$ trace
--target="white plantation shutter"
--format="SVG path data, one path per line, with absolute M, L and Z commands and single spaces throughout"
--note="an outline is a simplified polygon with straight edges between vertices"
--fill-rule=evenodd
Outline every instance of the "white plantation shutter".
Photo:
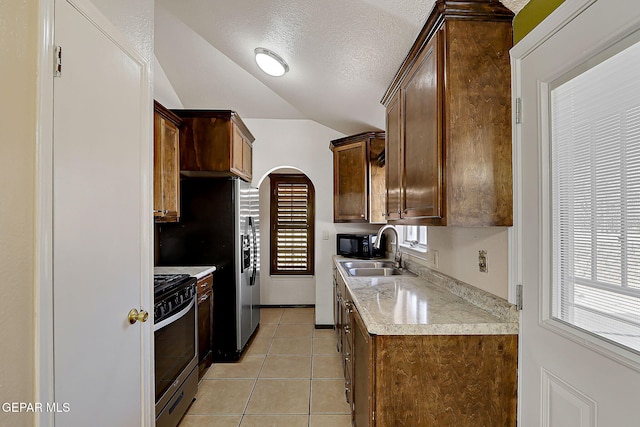
M 271 274 L 302 274 L 306 275 L 314 274 L 313 252 L 314 232 L 313 226 L 314 220 L 314 201 L 313 186 L 306 176 L 289 174 L 271 174 L 271 224 L 272 228 L 271 237 Z
M 640 44 L 636 43 L 551 89 L 551 122 L 553 270 L 552 317 L 595 335 L 640 353 Z

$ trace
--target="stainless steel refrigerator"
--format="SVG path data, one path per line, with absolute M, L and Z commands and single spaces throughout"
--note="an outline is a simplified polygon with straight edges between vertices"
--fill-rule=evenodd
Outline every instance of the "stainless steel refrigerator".
M 237 361 L 260 321 L 259 209 L 258 204 L 258 190 L 238 178 L 208 178 L 198 177 L 182 179 L 180 187 L 181 214 L 179 223 L 158 224 L 156 236 L 158 240 L 156 259 L 157 266 L 190 266 L 215 265 L 213 289 L 214 313 L 213 337 L 214 361 Z

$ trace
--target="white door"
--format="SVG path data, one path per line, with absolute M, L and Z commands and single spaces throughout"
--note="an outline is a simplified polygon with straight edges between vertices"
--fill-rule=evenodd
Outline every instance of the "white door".
M 130 324 L 126 315 L 132 308 L 149 310 L 151 290 L 150 228 L 152 223 L 150 205 L 151 107 L 147 64 L 105 18 L 90 3 L 83 1 L 55 0 L 55 44 L 62 47 L 62 76 L 54 78 L 53 183 L 53 296 L 54 396 L 60 410 L 55 413 L 55 426 L 131 426 L 152 425 L 153 399 L 151 392 L 151 322 Z
M 553 179 L 550 170 L 551 131 L 554 119 L 550 115 L 550 93 L 559 80 L 567 81 L 575 71 L 588 69 L 601 59 L 597 55 L 620 47 L 638 35 L 629 35 L 640 28 L 640 10 L 636 0 L 568 0 L 540 26 L 512 50 L 514 77 L 514 97 L 521 97 L 522 123 L 515 126 L 517 159 L 516 164 L 519 226 L 520 263 L 524 305 L 521 320 L 519 412 L 519 426 L 576 427 L 580 426 L 625 427 L 640 425 L 640 369 L 639 356 L 605 340 L 555 319 L 552 292 L 552 237 L 553 205 L 550 194 Z

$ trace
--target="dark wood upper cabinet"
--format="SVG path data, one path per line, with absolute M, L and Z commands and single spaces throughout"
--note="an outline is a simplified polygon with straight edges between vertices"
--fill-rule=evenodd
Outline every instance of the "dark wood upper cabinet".
M 385 132 L 367 132 L 331 141 L 330 147 L 334 155 L 334 222 L 360 222 L 381 223 L 385 222 L 385 167 L 384 163 L 385 149 Z
M 154 105 L 154 219 L 158 222 L 175 222 L 179 220 L 180 213 L 179 196 L 179 182 L 180 168 L 179 145 L 180 130 L 182 122 L 178 117 L 155 100 Z
M 439 33 L 435 33 L 425 47 L 402 85 L 402 122 L 405 144 L 401 158 L 404 166 L 403 176 L 404 180 L 401 193 L 402 218 L 442 218 L 441 190 L 441 173 L 442 141 L 441 111 L 442 107 L 441 85 L 442 77 L 442 52 L 439 43 Z
M 509 49 L 512 45 L 512 12 L 497 1 L 487 0 L 461 1 L 438 0 L 426 22 L 382 100 L 387 110 L 387 156 L 388 176 L 387 181 L 388 219 L 395 223 L 460 226 L 512 226 L 511 106 Z M 390 166 L 394 155 L 399 159 Z
M 398 92 L 389 103 L 386 110 L 386 126 L 387 130 L 386 139 L 386 154 L 385 158 L 386 176 L 386 218 L 389 220 L 396 220 L 401 218 L 402 207 L 401 203 L 402 173 L 402 165 L 400 160 L 402 156 L 402 128 L 400 124 L 401 120 L 400 92 Z
M 234 175 L 250 182 L 252 178 L 252 144 L 255 139 L 236 112 L 228 110 L 173 110 L 185 123 L 182 129 L 180 147 L 181 173 L 188 176 L 225 176 Z

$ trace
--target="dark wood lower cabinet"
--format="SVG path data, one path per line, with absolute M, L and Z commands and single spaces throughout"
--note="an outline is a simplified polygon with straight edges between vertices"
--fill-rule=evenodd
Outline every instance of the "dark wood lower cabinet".
M 517 335 L 373 335 L 369 334 L 356 308 L 351 306 L 350 314 L 344 324 L 345 337 L 342 349 L 345 366 L 345 384 L 347 400 L 351 406 L 353 425 L 357 427 L 416 427 L 447 426 L 466 427 L 489 426 L 511 427 L 516 426 L 517 380 Z M 349 292 L 346 288 L 343 299 L 350 299 Z
M 357 312 L 353 314 L 353 330 L 354 334 L 353 339 L 353 391 L 352 414 L 355 426 L 365 426 L 374 425 L 374 421 L 372 418 L 374 409 L 373 406 L 374 401 L 373 397 L 373 358 L 372 360 L 373 350 L 372 348 L 373 342 Z
M 373 394 L 375 398 L 375 422 L 369 425 L 398 427 L 443 426 L 469 427 L 484 426 L 498 426 L 503 427 L 516 426 L 517 380 L 517 335 L 461 335 L 439 336 L 430 335 L 408 336 L 375 336 L 374 354 L 375 385 Z
M 212 279 L 212 275 L 208 275 L 198 281 L 198 355 L 198 365 L 199 373 L 198 378 L 201 379 L 206 371 L 211 366 L 212 360 L 212 354 L 213 344 L 212 340 L 213 332 L 213 302 Z

